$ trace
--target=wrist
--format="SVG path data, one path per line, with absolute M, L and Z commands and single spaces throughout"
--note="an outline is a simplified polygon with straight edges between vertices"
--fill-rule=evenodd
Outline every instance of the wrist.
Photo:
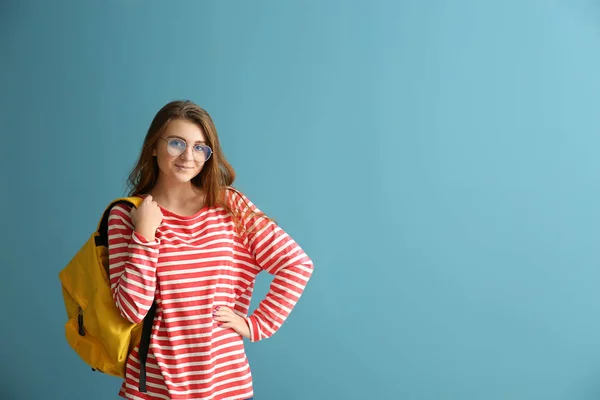
M 243 317 L 244 324 L 246 329 L 245 328 L 244 333 L 242 336 L 247 337 L 245 338 L 251 339 L 251 329 L 249 324 L 245 317 L 244 319 Z
M 150 242 L 154 242 L 155 240 L 155 233 L 147 229 L 143 229 L 142 227 L 135 229 L 135 233 L 141 238 L 145 239 L 145 241 Z

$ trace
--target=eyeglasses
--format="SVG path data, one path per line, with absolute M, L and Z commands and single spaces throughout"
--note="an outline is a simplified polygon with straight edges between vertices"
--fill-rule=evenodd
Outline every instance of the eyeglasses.
M 173 137 L 168 139 L 161 137 L 159 138 L 167 142 L 167 150 L 170 155 L 174 156 L 178 156 L 182 155 L 185 151 L 188 145 L 186 141 L 180 138 Z M 212 149 L 208 146 L 200 144 L 195 144 L 192 149 L 193 156 L 195 161 L 201 162 L 205 162 L 209 159 L 212 154 Z

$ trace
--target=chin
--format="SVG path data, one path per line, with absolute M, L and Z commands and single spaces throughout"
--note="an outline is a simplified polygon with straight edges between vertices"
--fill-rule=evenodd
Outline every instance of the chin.
M 174 180 L 175 180 L 181 183 L 187 183 L 189 182 L 196 177 L 199 173 L 199 171 L 197 172 L 191 172 L 193 171 L 187 172 L 175 171 L 172 176 L 173 176 Z

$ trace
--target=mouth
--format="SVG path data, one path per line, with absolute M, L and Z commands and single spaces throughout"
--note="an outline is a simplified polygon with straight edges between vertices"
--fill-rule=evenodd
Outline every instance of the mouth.
M 192 166 L 186 166 L 175 164 L 175 166 L 179 169 L 187 171 L 192 170 L 195 168 Z

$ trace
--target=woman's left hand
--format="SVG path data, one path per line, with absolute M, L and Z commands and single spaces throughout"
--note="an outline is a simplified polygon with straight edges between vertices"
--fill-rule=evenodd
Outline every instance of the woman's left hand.
M 250 332 L 249 327 L 244 318 L 233 312 L 230 308 L 223 306 L 217 306 L 213 312 L 213 319 L 218 322 L 218 326 L 224 328 L 231 328 L 243 337 L 250 338 Z

